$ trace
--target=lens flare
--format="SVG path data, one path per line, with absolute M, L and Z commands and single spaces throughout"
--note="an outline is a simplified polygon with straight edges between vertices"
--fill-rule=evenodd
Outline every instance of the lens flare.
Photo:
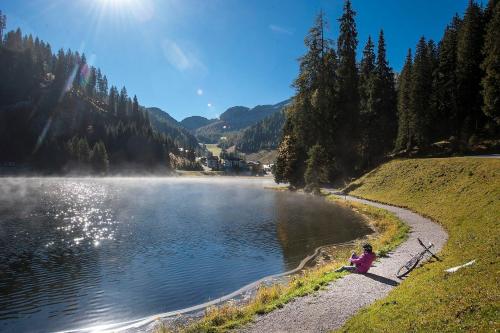
M 131 17 L 133 17 L 140 21 L 147 21 L 151 19 L 154 12 L 152 2 L 148 0 L 95 0 L 97 6 L 102 14 L 114 16 L 120 19 L 125 19 Z

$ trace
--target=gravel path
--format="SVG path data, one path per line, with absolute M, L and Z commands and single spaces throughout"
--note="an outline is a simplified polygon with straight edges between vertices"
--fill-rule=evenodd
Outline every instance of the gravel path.
M 391 289 L 398 285 L 399 281 L 394 275 L 400 267 L 414 254 L 420 252 L 422 248 L 417 241 L 417 236 L 426 244 L 431 241 L 435 246 L 434 251 L 438 252 L 444 245 L 448 236 L 444 229 L 439 225 L 426 218 L 405 209 L 356 198 L 346 195 L 346 200 L 357 201 L 387 210 L 394 213 L 411 227 L 409 238 L 387 257 L 377 261 L 367 274 L 350 274 L 343 278 L 332 282 L 326 289 L 314 294 L 293 300 L 282 308 L 257 318 L 252 324 L 239 331 L 243 333 L 256 332 L 327 332 L 341 327 L 345 321 L 363 307 L 387 295 Z

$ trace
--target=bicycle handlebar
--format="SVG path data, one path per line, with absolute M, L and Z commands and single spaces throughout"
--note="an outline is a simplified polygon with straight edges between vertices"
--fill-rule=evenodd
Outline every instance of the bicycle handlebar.
M 425 252 L 429 252 L 436 260 L 440 261 L 440 259 L 432 252 L 430 250 L 434 245 L 433 243 L 429 243 L 429 246 L 425 246 L 425 245 L 418 237 L 417 239 L 421 246 L 425 249 L 423 253 Z
M 428 246 L 425 245 L 420 239 L 421 238 L 417 238 L 417 239 L 421 246 L 427 249 L 428 249 L 434 246 L 435 245 L 431 243 L 430 242 Z

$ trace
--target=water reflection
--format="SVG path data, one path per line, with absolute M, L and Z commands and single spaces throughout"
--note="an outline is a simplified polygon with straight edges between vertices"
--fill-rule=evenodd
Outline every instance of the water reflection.
M 276 221 L 277 237 L 280 243 L 286 268 L 290 270 L 297 266 L 306 254 L 312 254 L 316 248 L 325 245 L 336 243 L 340 243 L 360 237 L 370 233 L 371 229 L 368 225 L 360 223 L 359 216 L 353 214 L 352 211 L 341 206 L 331 204 L 324 199 L 302 194 L 290 195 L 286 193 L 276 194 L 276 213 L 275 217 Z
M 263 184 L 253 181 L 222 180 L 150 179 L 4 179 L 1 186 L 0 207 L 0 331 L 37 331 L 60 330 L 126 320 L 194 305 L 226 294 L 262 277 L 292 269 L 317 246 L 349 240 L 370 232 L 352 212 L 326 203 L 322 200 L 293 194 L 263 190 Z

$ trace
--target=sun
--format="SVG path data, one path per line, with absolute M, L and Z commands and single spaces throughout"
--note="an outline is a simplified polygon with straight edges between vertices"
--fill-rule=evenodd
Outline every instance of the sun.
M 141 3 L 140 2 L 139 0 L 98 0 L 104 7 L 117 9 L 122 8 L 133 7 Z
M 113 21 L 123 21 L 119 23 L 128 22 L 132 17 L 140 21 L 146 21 L 152 18 L 154 12 L 153 7 L 153 2 L 150 0 L 94 0 L 93 2 L 94 12 L 98 13 L 99 18 L 107 17 Z

